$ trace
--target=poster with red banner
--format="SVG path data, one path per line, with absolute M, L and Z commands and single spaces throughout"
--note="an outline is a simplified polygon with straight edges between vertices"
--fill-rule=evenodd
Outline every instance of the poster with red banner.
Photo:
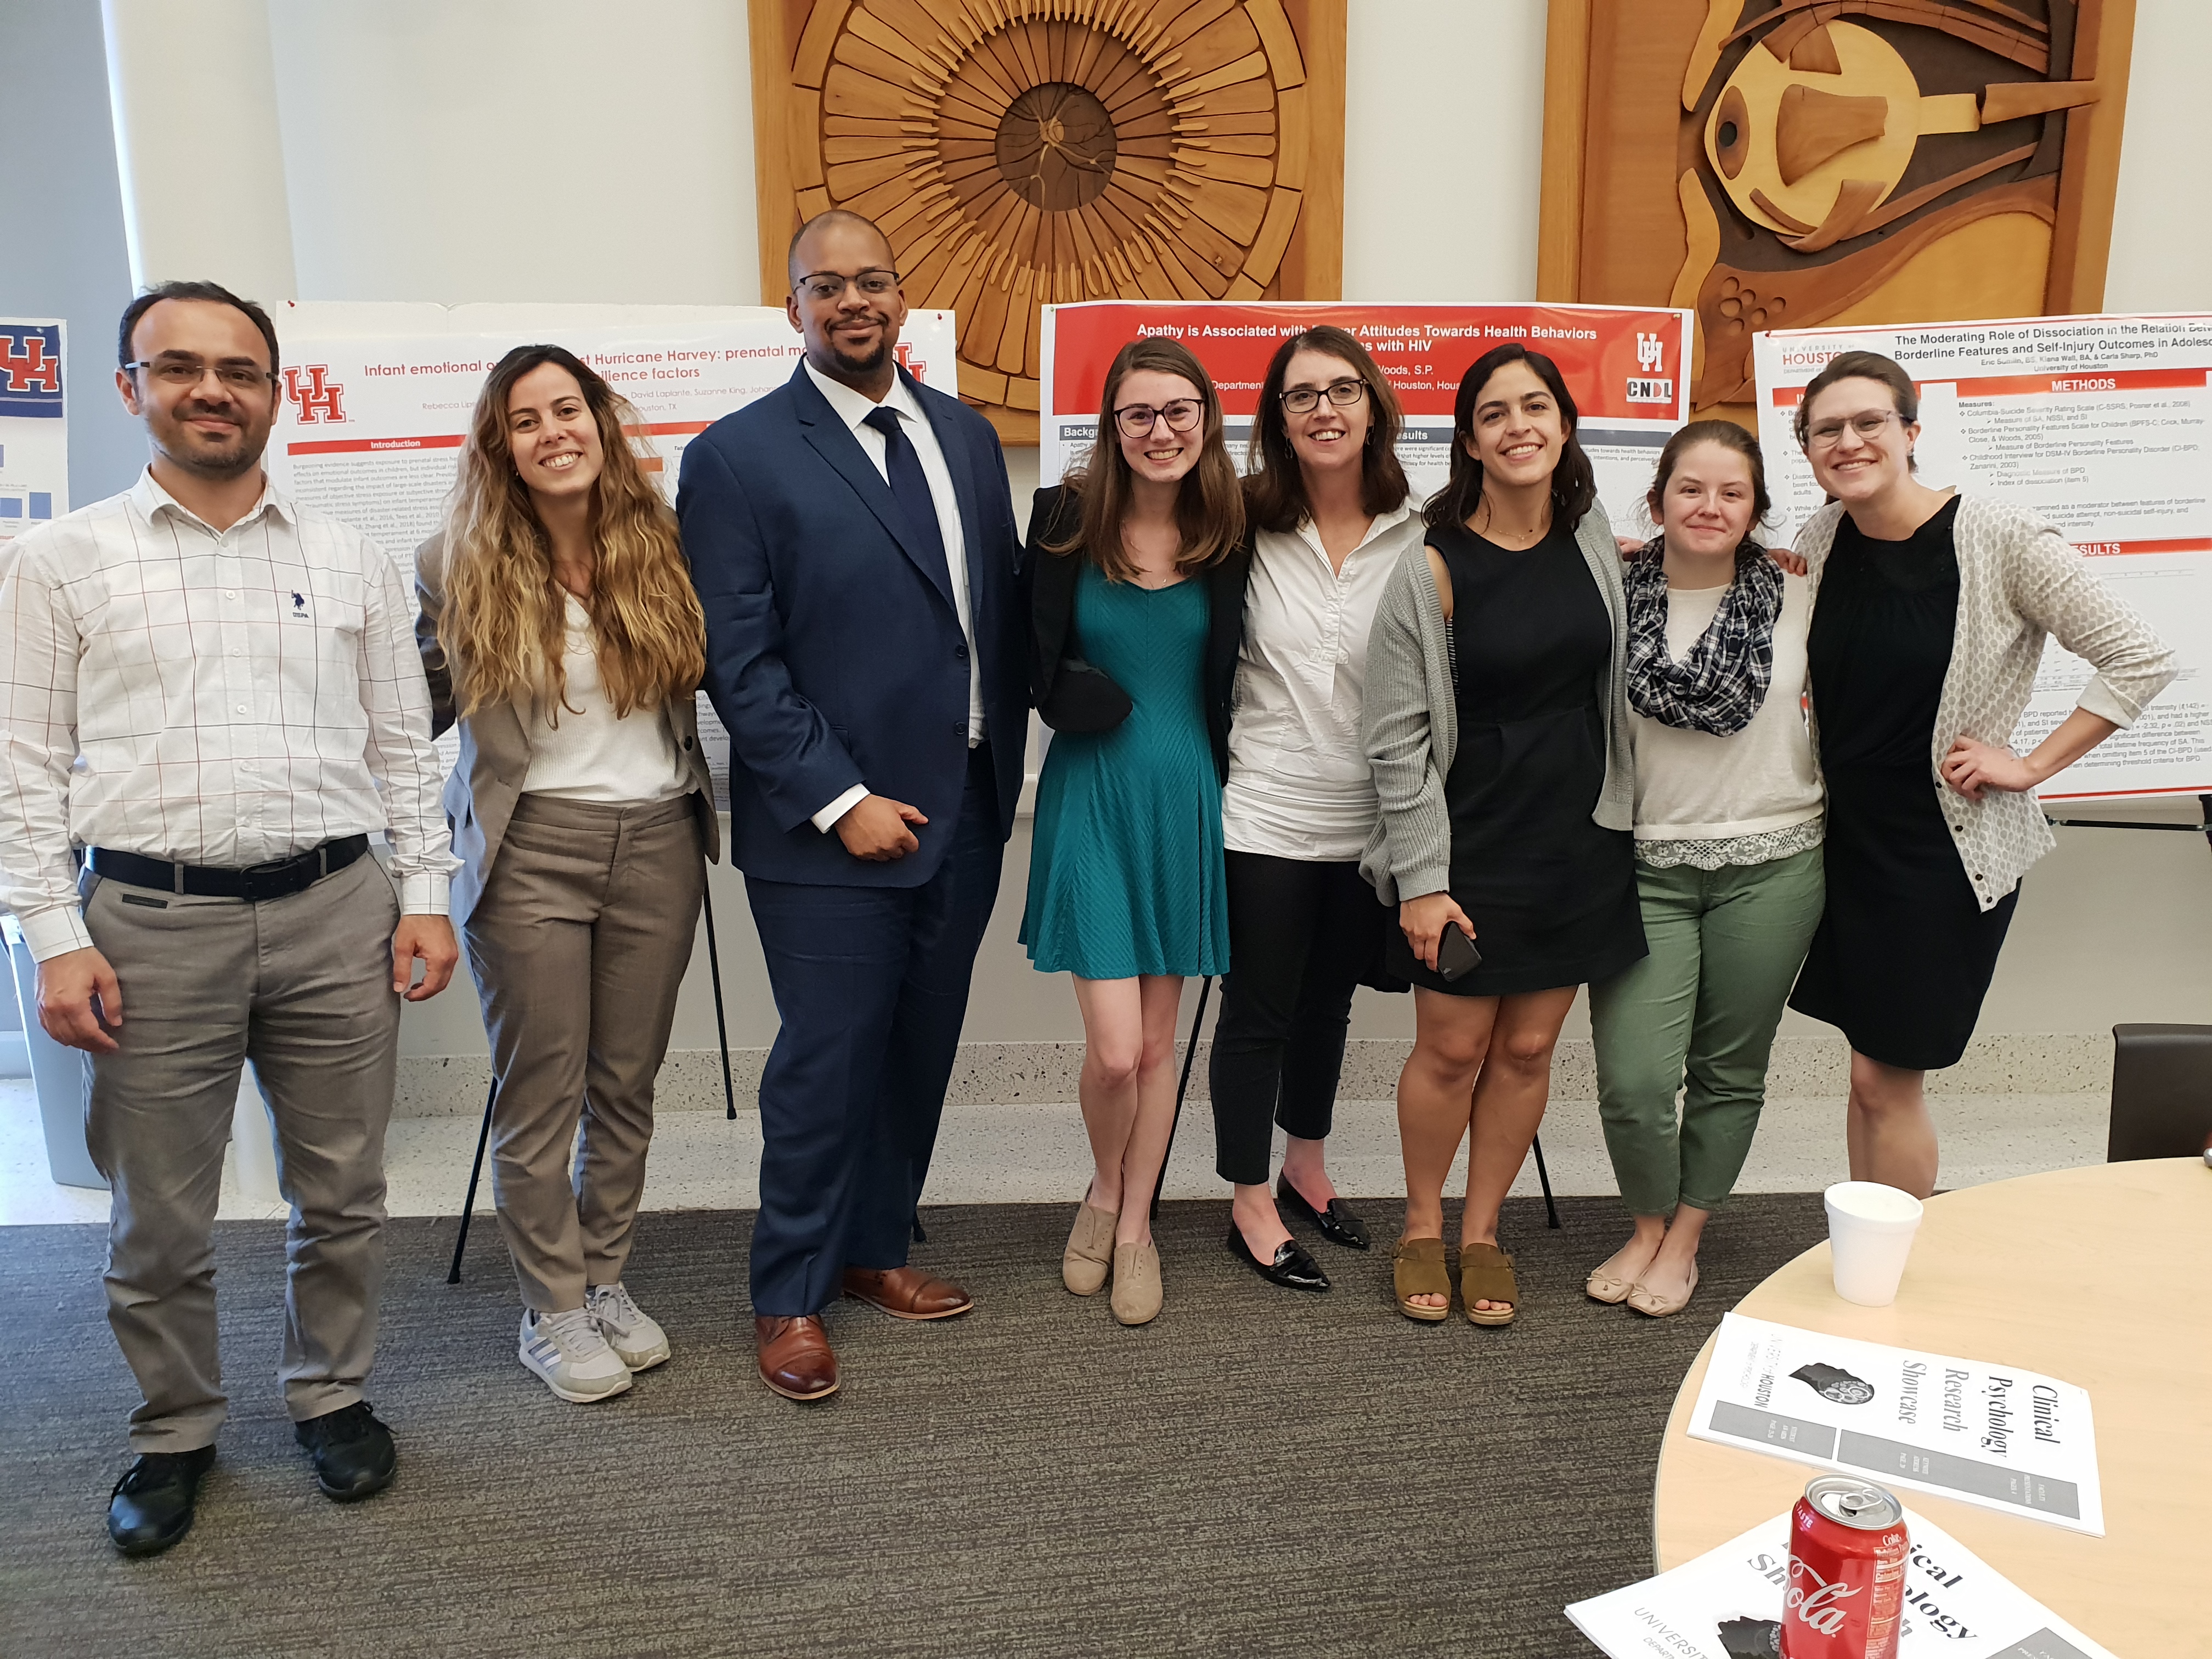
M 2138 720 L 2037 791 L 2044 800 L 2199 793 L 2212 790 L 2212 314 L 2071 316 L 1792 331 L 1759 334 L 1753 341 L 1761 439 L 1776 507 L 1775 540 L 1786 542 L 1826 499 L 1796 439 L 1795 421 L 1807 384 L 1840 353 L 1875 352 L 1903 366 L 1919 388 L 1918 477 L 1929 485 L 2016 502 L 2048 518 L 2091 560 L 2099 574 L 2158 631 L 2179 658 L 2180 676 Z M 2052 641 L 2048 644 L 2030 705 L 2012 738 L 2014 750 L 2026 754 L 2071 712 L 2094 670 Z
M 1503 343 L 1519 343 L 1556 361 L 1579 410 L 1579 439 L 1593 461 L 1601 501 L 1623 534 L 1649 530 L 1641 508 L 1660 447 L 1688 416 L 1690 312 L 1534 303 L 1427 304 L 1104 301 L 1045 307 L 1042 348 L 1041 479 L 1054 482 L 1080 460 L 1096 436 L 1105 374 L 1123 344 L 1146 335 L 1172 338 L 1188 348 L 1206 367 L 1222 397 L 1231 454 L 1243 465 L 1267 364 L 1285 337 L 1323 323 L 1343 328 L 1363 343 L 1389 378 L 1406 415 L 1398 454 L 1419 500 L 1443 484 L 1449 464 L 1454 399 L 1464 373 L 1481 355 Z

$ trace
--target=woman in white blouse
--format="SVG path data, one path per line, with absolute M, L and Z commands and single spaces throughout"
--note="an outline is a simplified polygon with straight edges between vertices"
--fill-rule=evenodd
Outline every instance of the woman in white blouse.
M 703 672 L 703 623 L 671 514 L 641 469 L 623 429 L 636 415 L 588 366 L 557 345 L 514 349 L 495 367 L 477 401 L 445 530 L 417 551 L 418 635 L 439 731 L 459 720 L 461 757 L 445 794 L 460 869 L 451 901 L 480 993 L 498 1085 L 491 1121 L 494 1194 L 524 1300 L 517 1357 L 561 1399 L 586 1403 L 611 1397 L 670 1354 L 666 1334 L 623 1285 L 652 1129 L 653 1096 L 704 892 L 702 854 L 717 850 L 712 789 L 696 734 L 695 691 Z
M 1273 357 L 1260 398 L 1246 501 L 1254 540 L 1232 710 L 1224 819 L 1231 962 L 1212 1051 L 1211 1083 L 1219 1174 L 1235 1188 L 1227 1248 L 1267 1280 L 1289 1288 L 1325 1291 L 1329 1279 L 1283 1222 L 1285 1209 L 1336 1244 L 1368 1249 L 1366 1228 L 1338 1197 L 1323 1161 L 1353 994 L 1360 981 L 1376 979 L 1392 915 L 1358 874 L 1358 860 L 1380 818 L 1363 744 L 1361 698 L 1369 629 L 1390 571 L 1424 533 L 1395 451 L 1402 415 L 1389 382 L 1365 349 L 1347 331 L 1324 325 L 1287 337 Z M 1275 1126 L 1287 1136 L 1282 1176 L 1272 1196 L 1267 1184 Z

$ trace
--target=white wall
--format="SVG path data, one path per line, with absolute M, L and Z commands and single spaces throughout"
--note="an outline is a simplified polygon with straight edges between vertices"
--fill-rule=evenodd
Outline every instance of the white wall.
M 136 270 L 161 276 L 234 271 L 269 298 L 351 299 L 752 302 L 758 298 L 744 10 L 723 0 L 474 0 L 464 6 L 429 0 L 106 0 Z M 1540 176 L 1545 6 L 1541 0 L 1350 0 L 1344 292 L 1361 300 L 1533 297 Z M 1983 1022 L 1986 1031 L 2094 1031 L 2118 1020 L 2212 1018 L 2212 851 L 2197 836 L 2075 830 L 2032 877 Z M 2212 105 L 2198 82 L 2212 55 L 2212 8 L 2197 0 L 2142 0 L 2107 296 L 2111 309 L 2212 309 L 2212 240 L 2198 173 L 2212 146 Z M 967 1035 L 975 1040 L 1064 1040 L 1080 1034 L 1066 988 L 1029 971 L 1017 943 L 1027 839 L 1017 836 L 997 916 L 980 963 Z M 738 884 L 725 871 L 715 878 L 733 1042 L 764 1043 L 775 1024 Z M 410 1012 L 406 1046 L 415 1054 L 482 1051 L 481 1030 L 465 991 Z M 702 947 L 678 1018 L 678 1047 L 712 1043 Z M 1355 1030 L 1378 1036 L 1409 1030 L 1408 1000 L 1363 994 Z M 210 102 L 185 94 L 199 75 L 225 88 L 221 161 L 178 136 L 206 134 Z M 1025 513 L 1036 468 L 1034 451 L 1011 454 L 1018 508 Z

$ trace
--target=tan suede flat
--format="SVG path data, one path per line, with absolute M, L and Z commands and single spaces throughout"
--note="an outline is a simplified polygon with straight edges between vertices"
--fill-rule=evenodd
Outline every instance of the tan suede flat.
M 1071 1293 L 1086 1297 L 1096 1293 L 1104 1284 L 1113 1261 L 1115 1213 L 1081 1202 L 1062 1255 L 1063 1284 Z
M 1152 1321 L 1162 1309 L 1164 1295 L 1159 1255 L 1154 1243 L 1116 1244 L 1113 1254 L 1113 1289 L 1109 1303 L 1115 1319 L 1124 1326 L 1139 1326 Z
M 1672 1316 L 1682 1310 L 1694 1294 L 1698 1282 L 1698 1271 L 1693 1263 L 1686 1289 L 1679 1297 L 1662 1297 L 1645 1288 L 1640 1282 L 1632 1287 L 1626 1300 L 1626 1305 L 1640 1314 L 1655 1318 Z
M 1585 1287 L 1586 1294 L 1592 1299 L 1608 1304 L 1618 1304 L 1625 1301 L 1634 1287 L 1634 1282 L 1607 1274 L 1600 1269 L 1593 1269 L 1586 1279 Z

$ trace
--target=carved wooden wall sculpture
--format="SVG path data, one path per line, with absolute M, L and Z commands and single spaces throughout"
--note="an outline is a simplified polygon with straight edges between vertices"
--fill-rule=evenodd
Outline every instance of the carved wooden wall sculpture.
M 799 222 L 834 205 L 873 218 L 890 237 L 910 305 L 957 313 L 960 395 L 985 410 L 1009 442 L 1037 441 L 1040 306 L 1093 299 L 1336 298 L 1340 289 L 1345 0 L 751 0 L 751 23 L 763 295 L 771 304 L 788 290 L 784 250 Z
M 1694 307 L 1698 327 L 1693 404 L 1747 417 L 1752 397 L 1751 335 L 1766 328 L 2094 312 L 2100 308 L 2134 17 L 2134 0 L 1550 0 L 1540 293 L 1545 298 Z

